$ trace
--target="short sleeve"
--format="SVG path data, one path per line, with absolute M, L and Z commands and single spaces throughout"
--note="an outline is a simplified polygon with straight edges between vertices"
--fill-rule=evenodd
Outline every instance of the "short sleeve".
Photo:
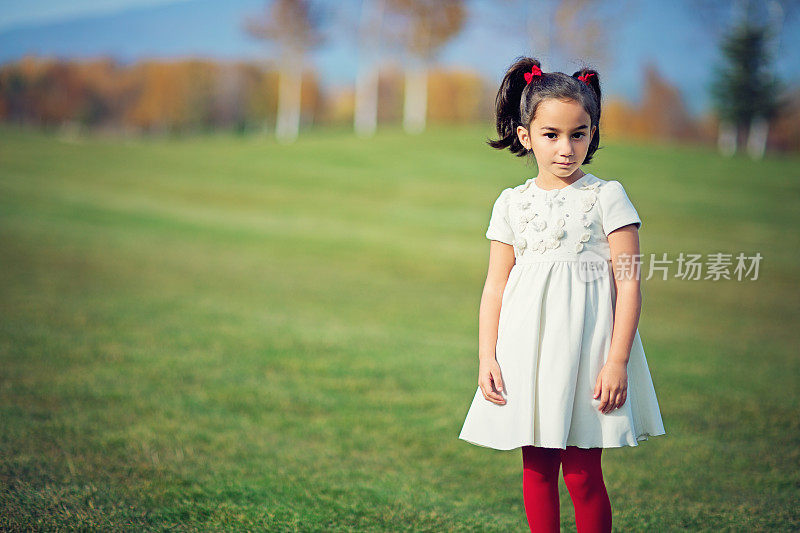
M 513 245 L 514 236 L 509 219 L 508 210 L 508 195 L 512 189 L 508 188 L 503 190 L 495 202 L 493 206 L 488 228 L 486 232 L 486 237 L 491 240 L 496 240 L 508 244 Z
M 642 224 L 641 220 L 635 208 L 629 198 L 623 186 L 618 180 L 609 181 L 600 188 L 599 196 L 602 209 L 602 222 L 603 230 L 606 235 L 619 228 L 631 224 L 636 224 L 640 229 Z

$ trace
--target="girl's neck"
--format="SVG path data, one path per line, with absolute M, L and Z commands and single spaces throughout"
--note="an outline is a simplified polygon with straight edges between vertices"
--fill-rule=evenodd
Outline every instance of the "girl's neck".
M 559 189 L 570 185 L 587 174 L 578 168 L 574 173 L 567 178 L 561 178 L 552 174 L 540 173 L 535 179 L 536 184 L 541 188 L 546 190 Z

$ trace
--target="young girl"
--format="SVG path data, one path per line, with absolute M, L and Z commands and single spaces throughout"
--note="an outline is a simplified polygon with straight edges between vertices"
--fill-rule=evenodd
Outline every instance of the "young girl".
M 584 68 L 570 76 L 560 72 L 542 72 L 537 59 L 519 57 L 506 74 L 496 98 L 496 125 L 500 139 L 488 142 L 492 147 L 535 158 L 539 175 L 502 191 L 493 207 L 486 236 L 491 241 L 488 273 L 480 306 L 478 387 L 459 437 L 472 444 L 503 450 L 523 448 L 523 500 L 531 531 L 560 531 L 558 472 L 563 463 L 563 477 L 574 504 L 577 532 L 610 531 L 612 522 L 610 503 L 601 472 L 602 449 L 638 445 L 638 441 L 666 434 L 638 330 L 641 301 L 638 258 L 640 218 L 619 181 L 607 181 L 582 170 L 598 148 L 601 93 L 597 71 Z

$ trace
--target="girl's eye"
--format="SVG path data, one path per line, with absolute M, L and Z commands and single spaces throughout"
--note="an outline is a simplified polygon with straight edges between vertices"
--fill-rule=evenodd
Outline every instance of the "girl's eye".
M 582 132 L 576 132 L 576 133 L 572 135 L 577 136 L 576 138 L 580 138 L 586 135 Z M 553 135 L 557 136 L 557 134 L 553 132 L 549 132 L 544 134 L 550 139 L 552 139 L 555 137 L 551 137 L 549 136 Z

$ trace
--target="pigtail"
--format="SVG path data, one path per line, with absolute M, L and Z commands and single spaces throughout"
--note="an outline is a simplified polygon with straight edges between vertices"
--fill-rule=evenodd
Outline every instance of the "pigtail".
M 572 77 L 577 79 L 584 85 L 588 87 L 595 98 L 597 106 L 597 115 L 595 124 L 596 128 L 595 133 L 590 143 L 586 158 L 584 164 L 590 163 L 593 154 L 599 148 L 600 134 L 599 124 L 601 109 L 601 90 L 599 80 L 599 75 L 596 70 L 588 68 L 584 68 L 572 74 Z
M 595 95 L 599 105 L 601 98 L 601 90 L 599 82 L 599 75 L 595 69 L 584 68 L 571 75 L 575 78 L 581 81 L 591 89 Z
M 530 73 L 534 66 L 541 68 L 540 61 L 527 57 L 519 57 L 509 68 L 505 75 L 497 94 L 495 104 L 496 128 L 499 139 L 486 141 L 490 146 L 497 149 L 508 149 L 521 158 L 529 152 L 520 142 L 516 130 L 521 123 L 520 112 L 523 93 L 528 84 L 524 73 Z M 542 76 L 532 76 L 530 84 L 535 84 L 541 81 Z

